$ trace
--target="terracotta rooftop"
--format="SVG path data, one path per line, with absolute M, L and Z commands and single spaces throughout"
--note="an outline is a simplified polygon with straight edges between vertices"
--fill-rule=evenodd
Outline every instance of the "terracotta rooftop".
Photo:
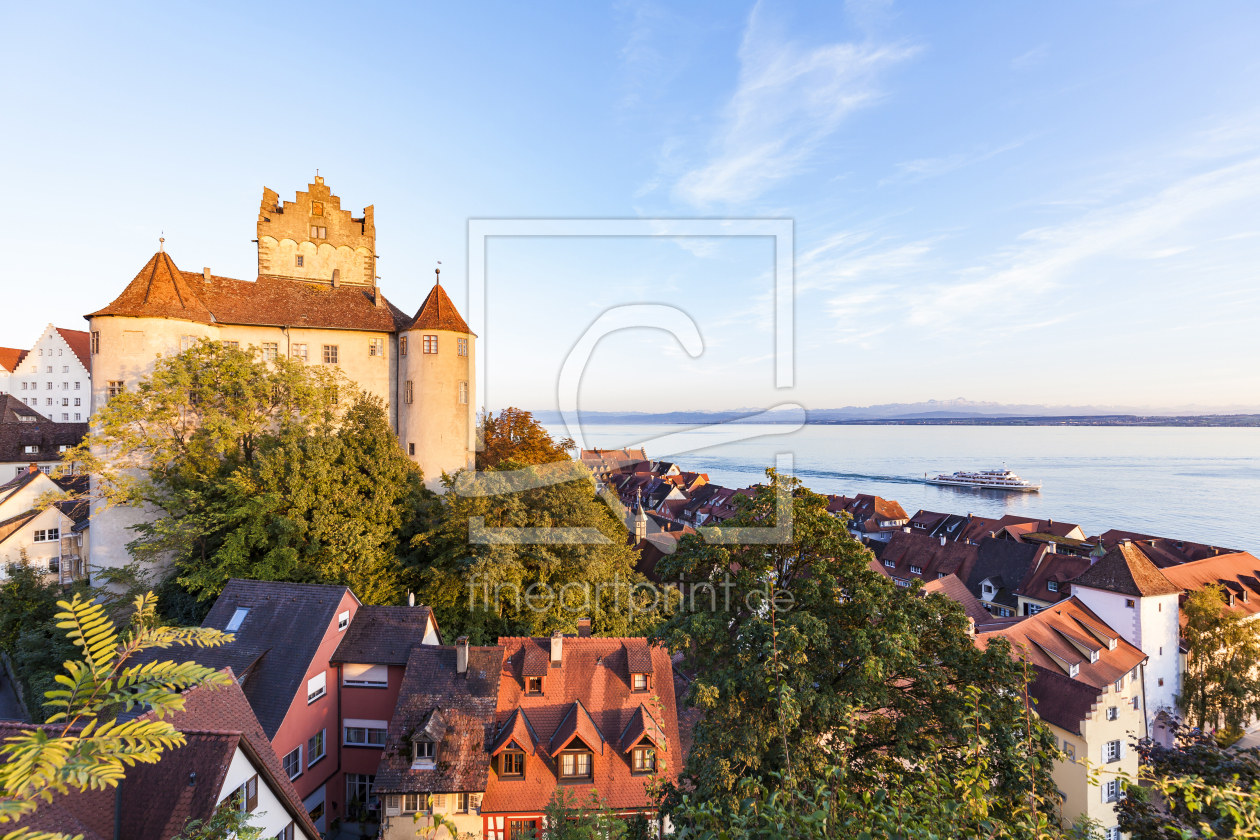
M 90 351 L 90 333 L 86 331 L 56 328 L 57 332 L 66 342 L 79 361 L 90 374 L 92 367 L 92 359 Z
M 1113 547 L 1100 559 L 1089 568 L 1071 581 L 1073 586 L 1085 586 L 1135 597 L 1145 597 L 1180 593 L 1183 589 L 1171 582 L 1145 554 L 1130 541 L 1122 541 Z
M 897 531 L 892 536 L 880 555 L 881 564 L 891 562 L 895 566 L 887 567 L 891 574 L 903 579 L 931 581 L 937 580 L 940 575 L 953 575 L 963 581 L 967 580 L 977 560 L 979 551 L 978 546 L 949 540 L 942 540 L 922 534 Z M 919 568 L 921 572 L 913 572 L 910 567 Z
M 0 368 L 11 373 L 16 370 L 22 359 L 27 351 L 16 348 L 10 348 L 0 347 Z
M 1162 568 L 1224 554 L 1239 553 L 1238 549 L 1227 548 L 1188 541 L 1165 538 L 1134 532 L 1112 529 L 1097 538 L 1106 549 L 1110 549 L 1123 539 L 1130 539 L 1157 566 Z
M 52 421 L 11 394 L 0 395 L 0 464 L 27 464 L 34 460 L 43 462 L 60 460 L 61 455 L 58 451 L 61 446 L 77 446 L 88 432 L 89 423 L 64 423 Z M 25 453 L 25 446 L 39 446 L 39 451 L 35 454 Z
M 208 280 L 200 273 L 179 271 L 168 253 L 155 254 L 137 276 L 112 303 L 85 317 L 120 316 L 173 318 L 208 324 L 278 326 L 394 332 L 408 321 L 407 315 L 384 299 L 380 307 L 374 303 L 372 287 L 349 285 L 340 286 L 262 275 L 252 282 L 212 275 Z
M 924 585 L 923 592 L 927 594 L 939 594 L 960 604 L 963 608 L 966 614 L 976 622 L 977 628 L 991 621 L 993 617 L 978 599 L 971 593 L 960 579 L 951 574 L 943 578 L 930 581 Z
M 472 335 L 467 325 L 439 283 L 436 283 L 406 330 L 420 330 L 424 329 L 443 330 Z
M 1233 603 L 1227 606 L 1233 611 L 1248 616 L 1260 613 L 1260 559 L 1246 552 L 1237 552 L 1207 558 L 1170 567 L 1162 570 L 1163 575 L 1175 586 L 1187 591 L 1196 591 L 1210 584 L 1217 584 L 1223 586 L 1226 595 L 1234 595 Z

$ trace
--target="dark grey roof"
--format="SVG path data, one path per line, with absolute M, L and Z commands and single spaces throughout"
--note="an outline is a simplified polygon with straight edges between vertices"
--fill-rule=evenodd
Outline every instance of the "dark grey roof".
M 1016 609 L 1018 605 L 1018 599 L 1013 590 L 1022 581 L 1041 546 L 985 537 L 977 542 L 977 559 L 967 580 L 967 588 L 979 599 Z M 980 585 L 986 579 L 997 579 L 998 589 L 992 596 L 983 598 Z M 1008 587 L 1004 582 L 1011 582 Z
M 89 430 L 89 423 L 62 423 L 54 422 L 9 394 L 0 395 L 0 463 L 29 463 L 33 461 L 47 461 L 60 459 L 59 446 L 77 446 Z M 30 445 L 39 447 L 39 452 L 32 454 L 25 453 L 23 448 Z M 24 422 L 21 417 L 33 418 Z
M 303 688 L 303 681 L 330 624 L 335 621 L 337 608 L 348 588 L 337 586 L 231 579 L 227 584 L 201 626 L 224 630 L 238 608 L 248 608 L 247 613 L 232 643 L 216 648 L 147 651 L 139 660 L 190 658 L 204 666 L 219 669 L 229 665 L 238 678 L 244 676 L 243 691 L 268 738 L 274 738 L 294 699 Z
M 406 665 L 413 646 L 422 644 L 431 612 L 430 607 L 378 606 L 362 606 L 356 613 L 349 627 L 330 660 L 334 663 L 350 663 Z
M 484 791 L 488 780 L 490 757 L 487 745 L 492 743 L 504 651 L 502 647 L 470 647 L 467 673 L 456 673 L 456 647 L 425 645 L 412 648 L 393 717 L 389 726 L 386 746 L 375 775 L 374 788 L 379 793 L 399 793 Z M 431 769 L 411 770 L 411 741 L 436 719 L 442 722 L 436 765 Z

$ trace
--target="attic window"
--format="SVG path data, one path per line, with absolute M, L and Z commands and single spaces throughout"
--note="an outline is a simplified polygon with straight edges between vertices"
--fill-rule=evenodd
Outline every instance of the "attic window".
M 566 778 L 591 778 L 593 769 L 593 754 L 581 741 L 575 740 L 571 743 L 577 746 L 561 754 L 561 777 Z
M 350 620 L 350 611 L 343 611 L 338 616 L 338 632 L 344 631 L 348 627 Z
M 413 763 L 420 764 L 429 764 L 433 763 L 435 756 L 435 744 L 430 741 L 417 740 L 419 741 L 413 741 Z
M 635 692 L 647 692 L 650 688 L 650 675 L 645 673 L 637 673 L 632 675 L 632 690 Z
M 522 777 L 524 774 L 524 764 L 525 756 L 524 752 L 516 751 L 506 751 L 501 755 L 500 764 L 500 776 L 509 777 Z
M 911 565 L 910 568 L 911 573 L 916 574 L 921 574 L 924 572 L 921 566 Z
M 239 629 L 249 611 L 249 608 L 237 608 L 225 629 L 225 632 L 234 633 Z
M 526 678 L 526 693 L 533 695 L 541 695 L 543 692 L 543 678 L 538 676 L 532 676 Z
M 1046 585 L 1048 590 L 1052 592 L 1058 592 L 1058 581 L 1048 581 Z
M 638 773 L 654 772 L 656 769 L 655 748 L 646 744 L 642 744 L 634 749 L 632 758 L 633 764 L 633 772 Z

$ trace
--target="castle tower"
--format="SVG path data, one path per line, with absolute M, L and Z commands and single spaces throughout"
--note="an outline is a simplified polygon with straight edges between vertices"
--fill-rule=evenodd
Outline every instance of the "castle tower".
M 280 202 L 278 192 L 264 187 L 257 225 L 258 275 L 327 283 L 374 287 L 376 283 L 374 206 L 365 207 L 362 218 L 354 218 L 349 210 L 341 210 L 339 197 L 333 194 L 318 174 L 306 192 L 297 191 L 295 201 Z
M 423 469 L 426 486 L 439 490 L 442 473 L 473 467 L 475 448 L 475 338 L 438 281 L 408 327 L 398 333 L 399 374 L 398 395 L 399 438 L 405 453 Z

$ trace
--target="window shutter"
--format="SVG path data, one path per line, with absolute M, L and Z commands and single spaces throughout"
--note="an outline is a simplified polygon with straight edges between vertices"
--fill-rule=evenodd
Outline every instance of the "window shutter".
M 400 795 L 388 795 L 386 798 L 386 816 L 397 816 L 401 813 L 400 800 Z
M 258 799 L 258 777 L 255 775 L 245 782 L 246 796 L 246 805 L 245 810 L 250 813 L 257 807 Z

